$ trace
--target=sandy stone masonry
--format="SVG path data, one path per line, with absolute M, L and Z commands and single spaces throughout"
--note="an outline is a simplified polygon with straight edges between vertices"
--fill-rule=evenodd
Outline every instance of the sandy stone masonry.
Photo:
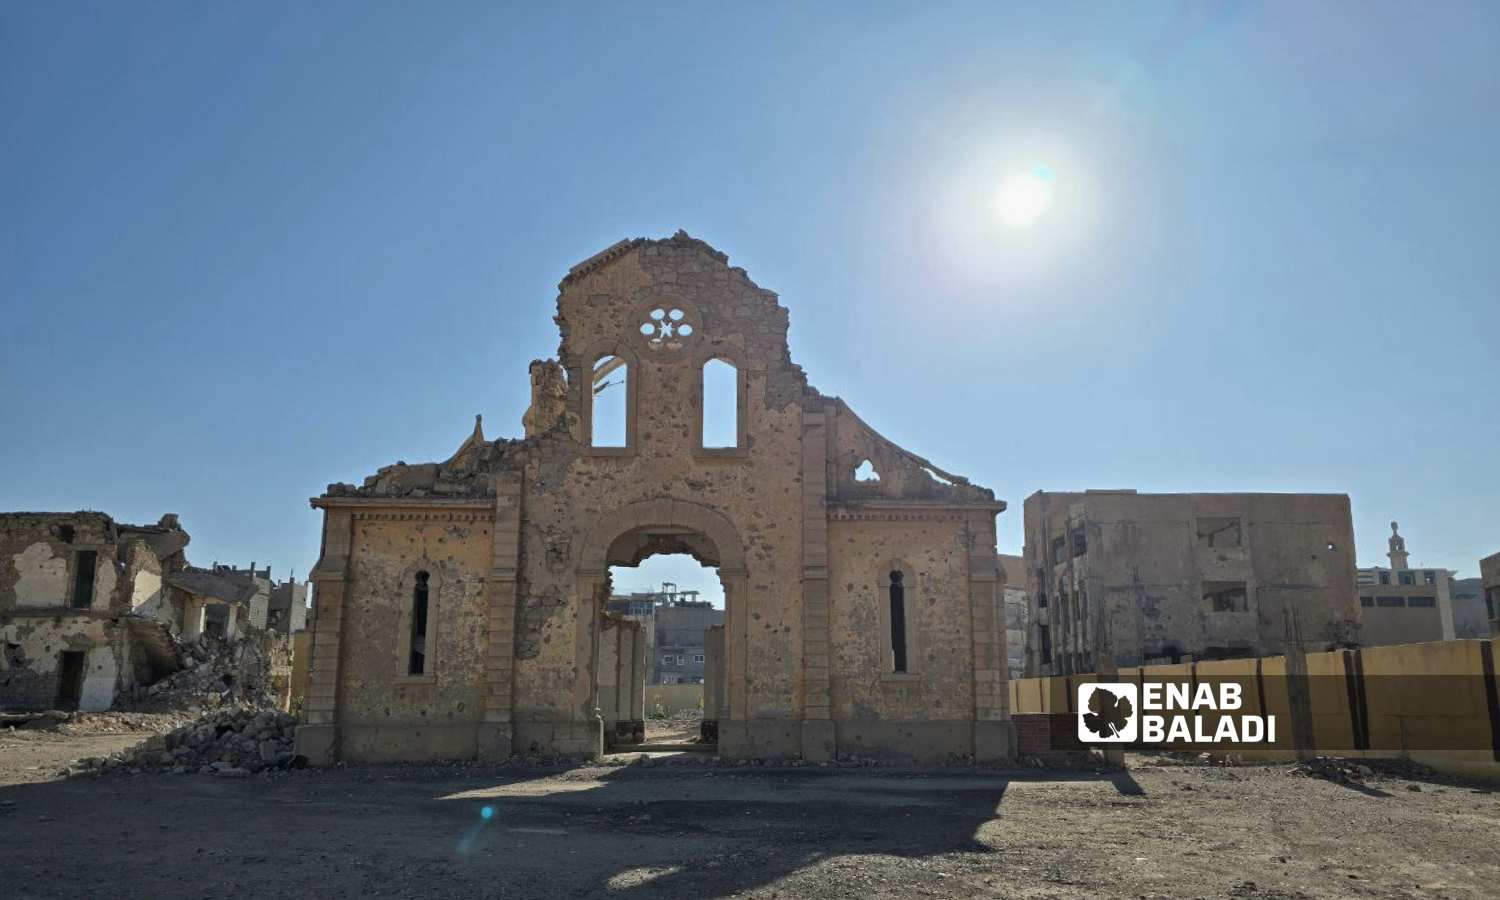
M 237 689 L 243 688 L 246 674 L 263 665 L 290 679 L 288 632 L 304 627 L 306 586 L 293 579 L 272 583 L 270 567 L 241 569 L 216 563 L 210 569 L 190 566 L 185 552 L 191 538 L 175 514 L 166 514 L 154 525 L 121 524 L 100 511 L 0 513 L 0 709 L 41 710 L 56 708 L 98 711 L 161 689 L 160 681 L 192 662 L 206 635 L 235 647 Z M 255 667 L 239 665 L 248 651 L 259 663 Z
M 126 525 L 101 512 L 83 511 L 71 513 L 0 513 L 0 709 L 32 710 L 59 707 L 93 711 L 109 709 L 119 695 L 177 669 L 182 663 L 162 628 L 178 614 L 165 582 L 186 565 L 184 551 L 190 537 L 172 513 L 153 526 Z
M 531 363 L 532 400 L 521 439 L 487 440 L 481 426 L 443 463 L 388 465 L 359 485 L 334 484 L 311 504 L 324 512 L 310 683 L 298 748 L 316 762 L 507 756 L 513 752 L 598 752 L 606 720 L 623 720 L 621 645 L 600 613 L 610 594 L 609 569 L 661 553 L 687 553 L 717 570 L 726 594 L 718 748 L 724 756 L 830 758 L 838 752 L 922 759 L 1006 757 L 1014 751 L 1007 710 L 1005 629 L 993 518 L 1006 507 L 991 493 L 889 442 L 838 399 L 819 394 L 788 356 L 788 311 L 712 247 L 681 232 L 669 239 L 622 241 L 573 268 L 561 282 L 555 318 L 561 337 L 557 358 Z M 704 365 L 714 359 L 735 367 L 735 443 L 704 447 Z M 596 394 L 624 405 L 622 446 L 597 446 L 593 419 Z

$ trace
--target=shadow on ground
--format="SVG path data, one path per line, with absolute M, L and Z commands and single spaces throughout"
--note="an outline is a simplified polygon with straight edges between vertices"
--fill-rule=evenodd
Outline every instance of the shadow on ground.
M 932 772 L 672 765 L 658 759 L 644 765 L 526 770 L 473 766 L 402 766 L 295 771 L 233 779 L 194 775 L 81 777 L 0 787 L 0 828 L 13 836 L 0 846 L 0 866 L 18 896 L 200 897 L 313 893 L 322 896 L 517 896 L 709 897 L 754 890 L 838 857 L 880 855 L 919 864 L 951 853 L 991 854 L 979 831 L 1002 814 L 1005 794 L 1014 782 L 1101 782 L 1131 797 L 1142 792 L 1129 774 L 1011 773 L 947 770 Z
M 978 838 L 981 827 L 1003 815 L 1003 797 L 1012 782 L 1106 782 L 1123 796 L 1140 797 L 1146 793 L 1129 773 L 1022 773 L 791 769 L 683 769 L 680 774 L 655 762 L 589 772 L 595 788 L 556 794 L 546 808 L 556 837 L 572 836 L 567 826 L 586 832 L 596 860 L 605 856 L 598 850 L 619 839 L 633 846 L 625 859 L 596 871 L 583 893 L 625 898 L 637 896 L 714 897 L 756 889 L 838 857 L 875 855 L 921 861 L 957 853 L 991 853 L 994 848 Z M 476 822 L 464 839 L 471 852 L 482 852 L 513 833 L 548 834 L 548 825 L 507 826 L 507 818 L 518 806 L 502 780 L 493 786 L 443 799 L 476 805 Z M 526 783 L 524 775 L 509 784 Z

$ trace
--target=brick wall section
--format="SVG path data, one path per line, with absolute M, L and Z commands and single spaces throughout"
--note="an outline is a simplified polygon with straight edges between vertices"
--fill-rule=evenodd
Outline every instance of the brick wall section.
M 0 672 L 0 708 L 11 710 L 30 711 L 51 709 L 56 707 L 60 683 L 57 672 L 39 673 L 25 669 Z
M 1076 716 L 1072 714 L 1019 714 L 1011 716 L 1017 739 L 1017 751 L 1020 756 L 1032 755 L 1045 757 L 1049 753 L 1072 753 L 1085 752 L 1090 748 L 1076 739 Z

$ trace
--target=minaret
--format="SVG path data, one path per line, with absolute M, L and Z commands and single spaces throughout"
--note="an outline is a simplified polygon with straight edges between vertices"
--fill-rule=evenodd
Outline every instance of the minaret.
M 1389 550 L 1388 555 L 1393 570 L 1409 569 L 1408 554 L 1406 550 L 1404 538 L 1398 534 L 1398 525 L 1396 521 L 1391 521 L 1392 535 L 1389 539 Z

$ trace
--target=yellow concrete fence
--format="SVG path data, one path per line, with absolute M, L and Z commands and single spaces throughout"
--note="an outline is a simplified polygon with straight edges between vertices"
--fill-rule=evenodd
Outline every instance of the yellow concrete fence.
M 1500 779 L 1500 683 L 1496 676 L 1496 649 L 1490 640 L 1459 640 L 1306 653 L 1314 754 L 1364 758 L 1406 758 L 1449 772 Z M 1236 753 L 1248 759 L 1288 760 L 1295 757 L 1285 656 L 1120 668 L 1116 681 L 1131 682 L 1235 683 L 1239 685 L 1244 706 L 1233 714 L 1272 715 L 1277 719 L 1277 743 L 1194 746 L 1187 749 Z M 1074 716 L 1078 685 L 1099 680 L 1095 674 L 1010 680 L 1010 707 L 1013 716 Z M 1212 731 L 1216 714 L 1207 713 L 1206 730 Z

